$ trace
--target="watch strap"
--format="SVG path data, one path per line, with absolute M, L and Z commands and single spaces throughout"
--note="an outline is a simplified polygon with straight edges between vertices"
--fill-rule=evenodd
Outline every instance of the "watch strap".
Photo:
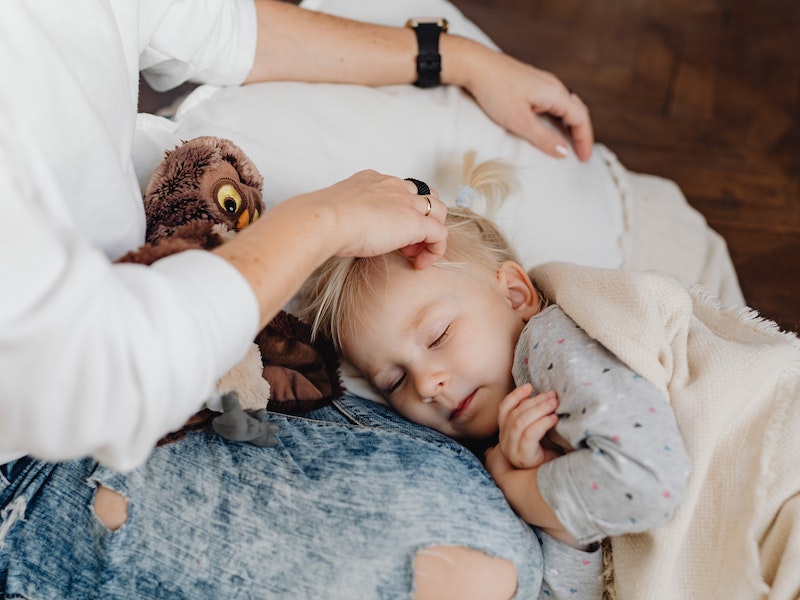
M 437 21 L 417 22 L 411 21 L 409 25 L 415 32 L 418 44 L 418 52 L 416 60 L 417 72 L 417 80 L 414 85 L 423 88 L 435 87 L 440 85 L 441 61 L 441 56 L 439 52 L 439 40 L 441 32 L 446 30 L 446 24 L 443 28 L 442 23 Z

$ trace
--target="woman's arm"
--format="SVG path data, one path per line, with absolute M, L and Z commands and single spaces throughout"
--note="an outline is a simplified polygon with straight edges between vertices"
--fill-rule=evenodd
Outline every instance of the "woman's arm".
M 411 83 L 416 80 L 417 40 L 411 29 L 363 23 L 303 9 L 287 3 L 273 0 L 257 0 L 258 28 L 256 58 L 246 82 L 283 80 L 381 85 Z M 583 160 L 589 159 L 594 139 L 588 108 L 554 76 L 474 41 L 459 36 L 443 34 L 440 41 L 442 83 L 462 86 L 472 94 L 486 113 L 506 129 L 527 139 L 545 152 L 556 157 L 563 157 L 568 150 L 560 135 L 540 122 L 535 114 L 549 114 L 562 119 L 570 129 L 576 154 Z
M 232 240 L 215 249 L 214 253 L 226 260 L 239 270 L 253 289 L 258 300 L 261 328 L 287 303 L 314 269 L 331 256 L 371 256 L 390 252 L 398 248 L 414 260 L 415 268 L 426 268 L 443 253 L 447 234 L 443 224 L 446 208 L 433 189 L 429 195 L 432 211 L 426 217 L 427 201 L 425 197 L 416 195 L 416 189 L 411 182 L 369 171 L 364 171 L 330 187 L 286 200 L 267 212 L 263 217 L 243 230 Z

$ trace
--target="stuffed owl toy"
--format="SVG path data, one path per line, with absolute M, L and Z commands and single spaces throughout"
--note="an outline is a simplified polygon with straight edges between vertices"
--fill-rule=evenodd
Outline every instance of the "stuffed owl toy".
M 187 141 L 167 153 L 155 171 L 144 193 L 144 206 L 147 224 L 145 245 L 123 256 L 119 261 L 147 264 L 174 253 L 190 249 L 210 250 L 226 242 L 264 213 L 262 194 L 263 178 L 253 163 L 237 145 L 224 138 L 205 136 Z M 218 381 L 214 395 L 207 400 L 207 408 L 190 419 L 183 429 L 166 437 L 164 441 L 174 441 L 186 431 L 211 425 L 222 437 L 264 446 L 275 443 L 276 427 L 266 421 L 266 405 L 276 412 L 299 414 L 328 403 L 342 391 L 338 373 L 338 358 L 328 340 L 317 338 L 312 342 L 310 328 L 289 313 L 280 312 L 257 336 L 249 353 L 240 363 Z

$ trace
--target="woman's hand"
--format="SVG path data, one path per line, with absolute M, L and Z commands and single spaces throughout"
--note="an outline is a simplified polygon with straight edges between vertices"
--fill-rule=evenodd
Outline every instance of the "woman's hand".
M 414 82 L 417 78 L 415 59 L 418 49 L 414 34 L 406 27 L 391 27 L 354 21 L 300 8 L 285 2 L 258 1 L 256 5 L 258 29 L 256 54 L 253 67 L 246 81 L 310 81 L 352 83 L 364 85 L 383 85 Z M 561 135 L 538 120 L 537 114 L 548 114 L 560 119 L 571 136 L 575 152 L 581 160 L 588 160 L 591 154 L 594 138 L 588 110 L 584 103 L 553 75 L 464 37 L 445 34 L 440 37 L 441 77 L 442 83 L 463 86 L 492 119 L 511 132 L 528 140 L 549 155 L 561 158 L 568 152 L 568 144 Z
M 593 128 L 587 106 L 554 75 L 472 41 L 445 34 L 442 38 L 443 66 L 442 77 L 445 82 L 463 86 L 492 119 L 509 131 L 524 138 L 551 156 L 562 158 L 568 153 L 566 141 L 556 130 L 542 123 L 536 115 L 550 115 L 559 119 L 571 136 L 575 152 L 580 159 L 585 161 L 590 158 L 594 141 Z
M 418 195 L 415 183 L 367 169 L 325 189 L 307 194 L 305 200 L 316 203 L 333 213 L 333 232 L 338 246 L 332 253 L 337 256 L 375 256 L 399 249 L 406 256 L 414 262 L 415 268 L 424 269 L 441 257 L 445 250 L 447 234 L 444 224 L 447 209 L 433 188 L 428 195 Z
M 371 171 L 363 171 L 328 188 L 296 196 L 274 206 L 257 221 L 242 230 L 231 240 L 214 249 L 214 253 L 237 268 L 253 289 L 260 311 L 259 328 L 263 327 L 291 298 L 314 269 L 332 256 L 373 256 L 400 249 L 418 269 L 428 267 L 442 255 L 446 246 L 447 231 L 443 224 L 447 209 L 433 189 L 427 196 L 416 195 L 416 187 L 412 182 Z
M 556 393 L 551 391 L 531 397 L 532 386 L 526 383 L 512 391 L 501 403 L 499 409 L 499 447 L 502 453 L 514 467 L 524 469 L 535 468 L 557 456 L 556 452 L 542 447 L 542 441 L 548 431 L 556 425 L 558 418 L 554 412 L 558 404 Z

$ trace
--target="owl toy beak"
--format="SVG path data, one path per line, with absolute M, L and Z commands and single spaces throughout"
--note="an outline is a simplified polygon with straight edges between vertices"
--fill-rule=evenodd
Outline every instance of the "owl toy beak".
M 263 206 L 261 194 L 258 189 L 242 184 L 242 190 L 244 198 L 242 211 L 236 221 L 235 228 L 237 231 L 256 221 L 261 215 L 261 210 Z
M 245 227 L 251 222 L 250 217 L 250 211 L 245 208 L 240 215 L 237 221 L 236 225 L 236 229 L 239 230 Z

